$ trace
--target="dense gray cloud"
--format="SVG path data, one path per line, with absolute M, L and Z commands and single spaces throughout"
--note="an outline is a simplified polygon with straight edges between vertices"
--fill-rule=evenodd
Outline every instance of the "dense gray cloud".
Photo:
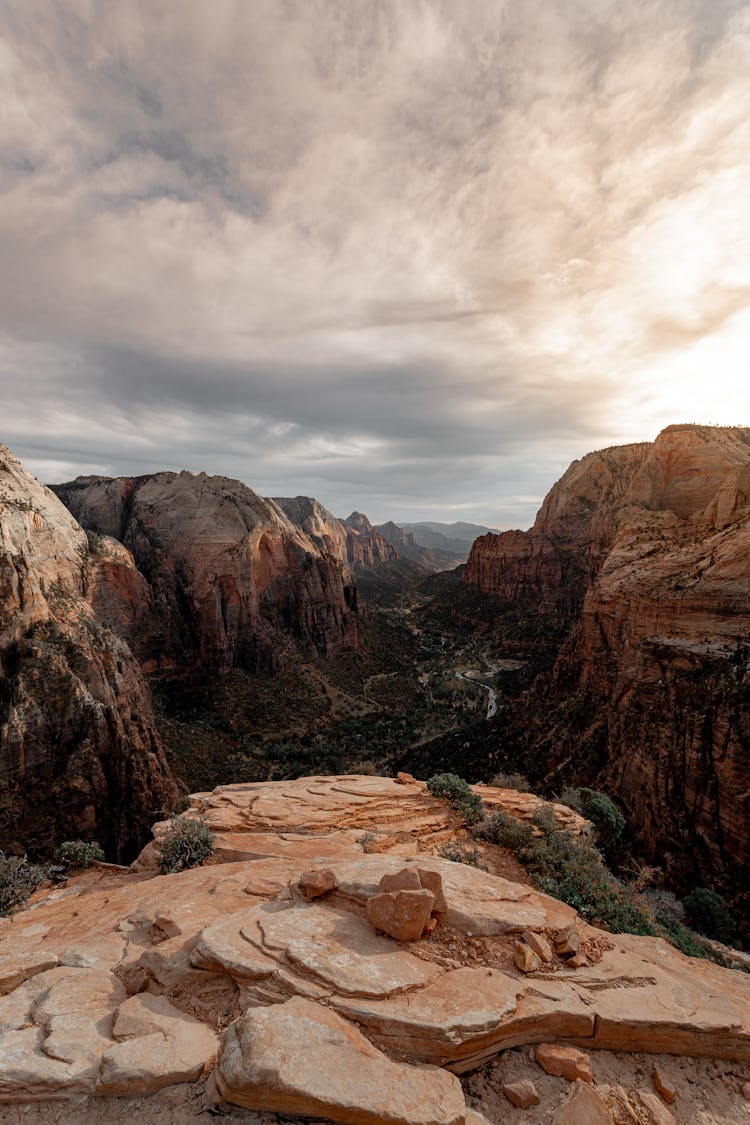
M 137 472 L 184 467 L 238 476 L 266 494 L 311 492 L 341 515 L 356 506 L 376 518 L 474 518 L 500 526 L 528 524 L 542 495 L 571 458 L 604 444 L 649 438 L 670 421 L 750 422 L 750 6 L 733 0 L 471 0 L 201 0 L 106 3 L 101 0 L 0 0 L 0 192 L 0 437 L 43 478 L 56 481 L 83 472 Z

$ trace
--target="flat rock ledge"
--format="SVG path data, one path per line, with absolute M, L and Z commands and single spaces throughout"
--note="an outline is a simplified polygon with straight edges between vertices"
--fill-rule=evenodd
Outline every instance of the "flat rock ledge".
M 659 939 L 606 934 L 583 923 L 569 907 L 524 885 L 431 855 L 447 834 L 460 832 L 419 783 L 348 777 L 229 787 L 193 799 L 197 810 L 221 821 L 225 850 L 213 865 L 165 876 L 138 871 L 93 870 L 36 896 L 26 909 L 0 923 L 0 1102 L 148 1093 L 213 1072 L 221 1096 L 244 1107 L 355 1124 L 467 1125 L 478 1117 L 466 1107 L 457 1075 L 471 1070 L 510 1046 L 541 1044 L 750 1060 L 750 976 L 685 957 Z M 376 930 L 368 919 L 369 899 L 406 884 L 430 890 L 440 908 L 435 926 L 416 940 L 401 942 Z M 528 973 L 514 963 L 519 940 L 550 957 Z M 585 958 L 574 964 L 565 951 L 573 936 Z M 317 892 L 311 901 L 299 889 L 303 873 Z

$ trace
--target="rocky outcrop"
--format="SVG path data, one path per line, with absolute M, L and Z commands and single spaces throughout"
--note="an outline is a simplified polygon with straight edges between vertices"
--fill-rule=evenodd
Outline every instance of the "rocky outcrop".
M 429 795 L 423 783 L 354 776 L 224 787 L 192 798 L 190 815 L 203 814 L 225 843 L 213 865 L 164 876 L 125 871 L 89 872 L 71 880 L 64 893 L 40 891 L 31 909 L 0 922 L 0 1058 L 0 1102 L 53 1098 L 79 1105 L 82 1095 L 149 1093 L 212 1072 L 216 1097 L 241 1106 L 356 1125 L 380 1121 L 458 1125 L 483 1119 L 468 1108 L 457 1078 L 518 1045 L 544 1044 L 536 1056 L 561 1083 L 582 1075 L 611 1105 L 610 1088 L 598 1086 L 596 1054 L 604 1049 L 732 1059 L 740 1079 L 750 1057 L 750 977 L 685 957 L 659 939 L 602 933 L 580 920 L 571 907 L 516 882 L 432 855 L 439 825 L 449 838 L 463 834 L 450 808 Z M 367 902 L 412 871 L 445 896 L 436 929 L 416 940 L 401 943 L 376 932 L 367 920 Z M 512 958 L 517 934 L 545 940 L 574 927 L 590 957 L 578 968 L 557 954 L 530 974 L 519 973 Z M 298 891 L 300 874 L 332 868 L 338 885 L 310 902 Z M 508 792 L 483 788 L 486 799 L 503 808 Z M 232 839 L 243 858 L 231 858 L 226 840 Z M 541 1091 L 552 1080 L 537 1066 Z
M 673 425 L 648 446 L 628 446 L 590 455 L 572 466 L 548 496 L 532 531 L 485 537 L 476 543 L 464 579 L 479 589 L 548 615 L 562 614 L 575 624 L 551 675 L 542 677 L 505 720 L 508 752 L 523 757 L 526 769 L 556 785 L 564 780 L 597 784 L 619 798 L 646 847 L 686 883 L 713 879 L 734 896 L 746 886 L 750 854 L 750 567 L 750 429 Z
M 320 550 L 332 554 L 344 564 L 350 566 L 356 571 L 395 561 L 399 556 L 395 548 L 384 540 L 362 513 L 354 513 L 345 521 L 338 520 L 317 501 L 307 497 L 299 496 L 292 498 L 274 498 L 273 502 L 279 506 L 292 522 L 300 526 Z
M 322 526 L 319 545 L 274 502 L 265 500 L 237 480 L 183 472 L 132 478 L 82 478 L 54 489 L 82 525 L 92 532 L 116 536 L 131 553 L 148 586 L 148 627 L 136 628 L 133 643 L 147 671 L 186 672 L 197 666 L 223 672 L 235 666 L 252 671 L 277 667 L 290 649 L 308 654 L 332 654 L 357 645 L 357 599 L 349 568 L 343 561 L 336 542 Z
M 5 447 L 0 447 L 0 837 L 3 848 L 15 844 L 44 852 L 58 840 L 80 836 L 99 838 L 112 857 L 130 857 L 141 845 L 156 812 L 172 808 L 177 794 L 151 715 L 150 703 L 139 667 L 125 641 L 106 626 L 117 617 L 126 635 L 144 593 L 132 559 L 119 544 L 90 539 L 51 491 L 38 483 Z
M 587 589 L 606 557 L 617 531 L 616 515 L 637 470 L 650 450 L 648 443 L 610 448 L 596 452 L 574 462 L 546 497 L 531 530 L 484 534 L 475 541 L 467 562 L 462 582 L 485 594 L 521 604 L 528 609 L 572 621 L 580 611 Z
M 408 561 L 421 568 L 426 572 L 433 572 L 454 567 L 459 561 L 452 553 L 419 545 L 413 534 L 391 521 L 382 524 L 377 526 L 376 530 L 386 542 L 393 546 L 401 558 Z

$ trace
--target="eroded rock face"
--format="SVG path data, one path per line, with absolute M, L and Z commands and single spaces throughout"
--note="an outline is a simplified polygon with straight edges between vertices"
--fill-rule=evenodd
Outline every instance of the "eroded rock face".
M 309 653 L 331 654 L 357 645 L 357 599 L 348 564 L 333 551 L 323 550 L 273 502 L 263 499 L 239 481 L 185 472 L 134 478 L 83 478 L 54 489 L 82 525 L 93 532 L 115 536 L 127 547 L 148 584 L 149 627 L 136 628 L 133 643 L 146 669 L 189 671 L 195 662 L 222 672 L 236 665 L 251 671 L 276 667 L 290 645 Z
M 292 522 L 301 527 L 320 550 L 333 555 L 342 563 L 351 566 L 354 570 L 370 568 L 380 563 L 392 562 L 400 557 L 397 550 L 381 536 L 363 514 L 355 513 L 346 520 L 339 520 L 317 501 L 309 497 L 299 496 L 292 498 L 274 498 L 274 503 L 279 506 Z
M 467 567 L 465 580 L 484 592 L 515 600 L 531 612 L 558 615 L 575 624 L 551 674 L 543 676 L 519 703 L 508 729 L 508 743 L 534 775 L 556 785 L 555 766 L 564 761 L 566 781 L 597 785 L 618 796 L 645 844 L 687 882 L 711 878 L 731 893 L 750 863 L 750 793 L 746 784 L 750 754 L 750 429 L 673 426 L 662 432 L 652 445 L 625 446 L 590 455 L 573 465 L 548 495 L 532 530 L 478 539 Z
M 47 852 L 53 842 L 83 835 L 99 839 L 112 857 L 131 857 L 142 842 L 157 810 L 169 811 L 178 795 L 152 720 L 149 698 L 138 665 L 124 640 L 111 631 L 98 609 L 107 601 L 124 619 L 137 581 L 131 557 L 117 544 L 90 543 L 85 533 L 51 491 L 38 483 L 5 447 L 0 447 L 0 781 L 7 787 L 0 803 L 0 837 L 6 845 L 15 842 Z M 128 576 L 119 586 L 110 583 L 110 566 Z
M 588 1074 L 585 1052 L 600 1048 L 750 1060 L 750 977 L 684 956 L 658 939 L 603 934 L 577 919 L 571 908 L 525 886 L 429 854 L 438 838 L 435 801 L 417 782 L 408 787 L 385 778 L 342 777 L 227 787 L 193 799 L 238 842 L 245 857 L 167 876 L 121 871 L 89 871 L 62 888 L 39 893 L 30 907 L 0 922 L 0 1058 L 0 1100 L 139 1093 L 190 1080 L 214 1066 L 217 1090 L 236 1104 L 360 1125 L 377 1121 L 455 1123 L 474 1120 L 453 1077 L 513 1046 L 535 1043 L 553 1073 Z M 440 880 L 446 906 L 431 937 L 404 944 L 377 933 L 366 919 L 367 903 L 385 879 L 401 882 L 404 868 Z M 546 938 L 575 923 L 592 963 L 575 970 L 558 955 L 527 976 L 512 963 L 516 934 Z M 295 892 L 301 874 L 317 868 L 334 870 L 339 887 L 311 903 Z M 391 806 L 405 827 L 400 839 L 385 825 L 379 853 L 367 853 L 364 833 L 351 831 L 386 817 Z M 301 808 L 307 817 L 306 832 L 299 832 Z M 444 831 L 457 832 L 444 812 Z

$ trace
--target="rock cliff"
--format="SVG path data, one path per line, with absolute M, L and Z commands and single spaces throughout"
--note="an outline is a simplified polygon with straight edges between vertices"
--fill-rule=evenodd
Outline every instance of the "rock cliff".
M 532 530 L 478 539 L 467 566 L 465 581 L 482 591 L 574 624 L 551 675 L 542 677 L 506 718 L 508 752 L 522 756 L 533 773 L 559 785 L 560 779 L 600 784 L 620 799 L 648 849 L 685 880 L 713 878 L 731 895 L 746 894 L 750 849 L 750 429 L 672 425 L 651 444 L 609 449 L 575 462 L 548 495 Z
M 58 840 L 84 835 L 99 838 L 111 856 L 131 856 L 140 845 L 157 810 L 171 808 L 178 794 L 152 721 L 149 698 L 139 667 L 124 640 L 107 628 L 106 618 L 120 618 L 123 634 L 139 609 L 143 591 L 131 557 L 118 543 L 90 539 L 56 497 L 32 477 L 6 448 L 0 445 L 0 835 L 5 847 L 14 843 L 44 852 Z M 97 610 L 109 607 L 103 618 Z
M 82 478 L 54 489 L 85 529 L 117 537 L 131 553 L 148 586 L 148 628 L 136 629 L 133 643 L 147 671 L 188 671 L 197 665 L 223 672 L 235 666 L 252 671 L 276 667 L 290 649 L 310 654 L 332 654 L 357 645 L 357 597 L 347 562 L 342 560 L 334 529 L 327 527 L 316 511 L 310 521 L 321 533 L 319 543 L 287 516 L 278 504 L 264 499 L 240 482 L 222 477 L 167 472 L 138 478 Z
M 357 513 L 343 521 L 336 518 L 316 500 L 302 496 L 291 498 L 274 498 L 273 502 L 279 506 L 292 522 L 300 526 L 320 550 L 333 554 L 339 561 L 352 567 L 355 571 L 394 561 L 399 558 L 398 551 L 375 530 L 364 515 Z
M 744 1114 L 743 1085 L 750 1077 L 750 976 L 685 957 L 659 939 L 606 933 L 584 923 L 570 907 L 518 881 L 435 856 L 437 845 L 465 834 L 453 811 L 413 779 L 346 776 L 226 787 L 193 796 L 188 816 L 203 816 L 218 837 L 213 864 L 169 875 L 155 874 L 154 859 L 165 825 L 132 871 L 92 870 L 70 880 L 64 892 L 41 890 L 29 908 L 0 923 L 0 1101 L 25 1103 L 55 1098 L 55 1120 L 108 1121 L 107 1098 L 152 1094 L 156 1102 L 139 1102 L 138 1120 L 172 1120 L 164 1106 L 183 1105 L 186 1121 L 204 1112 L 230 1116 L 232 1105 L 245 1107 L 242 1121 L 269 1122 L 253 1110 L 358 1125 L 486 1125 L 486 1120 L 466 1099 L 471 1089 L 491 1094 L 492 1067 L 531 1066 L 539 1112 L 523 1119 L 548 1122 L 732 1122 Z M 422 936 L 400 942 L 374 930 L 368 905 L 383 894 L 430 896 L 434 910 Z M 530 814 L 537 798 L 482 786 L 484 802 L 522 818 Z M 625 1060 L 628 1052 L 650 1052 L 659 1071 L 653 1089 L 643 1089 L 644 1055 L 629 1078 Z M 667 1077 L 672 1056 L 690 1056 L 690 1082 L 673 1089 Z M 518 964 L 519 944 L 541 951 L 522 971 Z M 493 1121 L 513 1112 L 499 1090 Z M 703 1116 L 699 1106 L 726 1107 L 725 1116 Z M 482 1067 L 480 1084 L 458 1077 Z M 169 1104 L 158 1100 L 158 1090 L 171 1087 Z M 383 891 L 411 884 L 432 889 Z

